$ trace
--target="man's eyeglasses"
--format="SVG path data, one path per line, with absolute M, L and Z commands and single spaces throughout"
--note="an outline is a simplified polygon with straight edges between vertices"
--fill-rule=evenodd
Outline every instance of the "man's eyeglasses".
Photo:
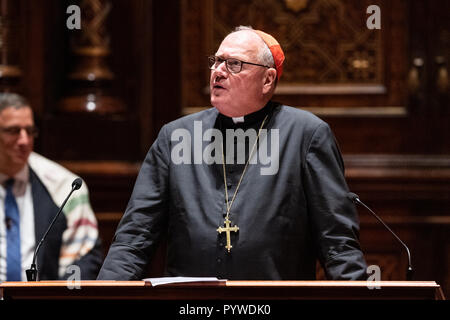
M 23 129 L 24 130 L 25 130 L 28 136 L 33 137 L 35 137 L 34 138 L 38 136 L 38 131 L 37 127 L 33 126 L 19 127 L 21 126 L 13 126 L 9 127 L 0 127 L 0 131 L 4 134 L 8 135 L 12 137 L 18 137 Z
M 208 57 L 208 64 L 210 69 L 213 70 L 217 68 L 222 62 L 225 62 L 225 65 L 227 69 L 230 73 L 238 73 L 242 70 L 242 66 L 243 64 L 247 64 L 264 67 L 266 68 L 270 68 L 271 67 L 265 65 L 247 62 L 246 62 L 233 58 L 224 59 L 213 55 Z

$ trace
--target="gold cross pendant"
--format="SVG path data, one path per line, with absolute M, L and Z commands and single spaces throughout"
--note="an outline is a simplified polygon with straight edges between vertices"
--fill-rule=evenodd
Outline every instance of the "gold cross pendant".
M 230 237 L 230 232 L 237 232 L 239 229 L 240 228 L 235 225 L 236 226 L 230 227 L 230 225 L 231 221 L 230 221 L 227 216 L 224 221 L 224 227 L 219 227 L 217 230 L 217 231 L 220 235 L 223 231 L 224 232 L 226 233 L 226 239 L 227 243 L 226 248 L 227 249 L 229 253 L 232 247 Z

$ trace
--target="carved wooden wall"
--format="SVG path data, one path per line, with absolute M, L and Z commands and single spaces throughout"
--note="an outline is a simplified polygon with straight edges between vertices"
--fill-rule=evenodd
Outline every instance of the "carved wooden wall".
M 413 264 L 417 264 L 416 277 L 426 278 L 427 265 L 420 257 L 425 255 L 440 265 L 443 271 L 448 264 L 448 239 L 427 252 L 426 248 L 436 245 L 436 239 L 443 239 L 450 226 L 449 207 L 449 116 L 447 67 L 449 59 L 448 22 L 448 2 L 414 3 L 403 0 L 389 1 L 288 0 L 282 1 L 265 0 L 229 1 L 183 1 L 182 22 L 183 113 L 187 114 L 209 107 L 208 85 L 209 75 L 205 57 L 217 50 L 222 39 L 238 25 L 248 25 L 267 31 L 276 37 L 283 47 L 286 57 L 283 75 L 276 91 L 274 99 L 289 105 L 312 111 L 330 124 L 339 142 L 347 168 L 346 175 L 351 189 L 383 216 L 413 249 Z M 383 279 L 404 279 L 407 262 L 405 251 L 379 223 L 363 209 L 359 208 L 361 219 L 361 238 L 368 262 L 381 266 Z M 381 30 L 366 28 L 367 7 L 374 4 L 381 8 Z M 441 279 L 447 283 L 450 279 L 441 272 Z M 425 21 L 435 21 L 425 25 Z M 429 239 L 425 245 L 423 239 Z
M 238 25 L 250 25 L 257 29 L 263 29 L 275 36 L 283 47 L 286 57 L 283 77 L 278 86 L 276 98 L 292 106 L 312 109 L 322 114 L 338 113 L 343 115 L 367 112 L 373 114 L 405 114 L 406 94 L 405 86 L 402 81 L 406 71 L 404 62 L 407 58 L 406 45 L 406 24 L 403 14 L 406 10 L 406 1 L 396 1 L 394 5 L 389 1 L 339 1 L 321 0 L 289 1 L 220 1 L 204 0 L 195 2 L 185 1 L 183 34 L 184 44 L 183 66 L 185 76 L 197 75 L 187 84 L 183 101 L 186 112 L 190 112 L 190 108 L 209 106 L 207 88 L 209 71 L 206 66 L 204 56 L 215 52 L 223 38 Z M 366 7 L 371 4 L 379 4 L 383 13 L 382 30 L 369 30 L 366 26 Z
M 37 151 L 59 162 L 83 177 L 89 186 L 106 251 L 130 195 L 141 162 L 163 124 L 180 116 L 209 107 L 207 55 L 215 52 L 224 36 L 237 25 L 250 25 L 273 34 L 280 42 L 286 52 L 286 65 L 274 99 L 292 106 L 312 111 L 330 124 L 343 152 L 349 186 L 388 223 L 411 248 L 416 280 L 436 280 L 450 293 L 450 211 L 450 129 L 448 69 L 450 58 L 450 2 L 445 0 L 427 1 L 385 0 L 196 0 L 78 0 L 0 0 L 0 90 L 21 92 L 31 101 L 41 133 L 36 146 Z M 383 279 L 405 279 L 406 256 L 402 248 L 378 222 L 361 207 L 361 241 L 368 263 L 380 265 Z M 68 30 L 66 7 L 77 3 L 83 11 L 82 30 Z M 374 4 L 381 8 L 381 30 L 369 30 L 366 26 L 366 7 Z

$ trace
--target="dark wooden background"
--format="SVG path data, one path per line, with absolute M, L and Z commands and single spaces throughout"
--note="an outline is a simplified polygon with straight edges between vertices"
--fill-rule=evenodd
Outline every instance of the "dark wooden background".
M 275 100 L 314 112 L 330 124 L 339 142 L 346 165 L 346 175 L 350 188 L 388 223 L 410 247 L 416 280 L 435 280 L 445 288 L 446 297 L 450 296 L 450 197 L 450 149 L 448 124 L 450 119 L 448 72 L 450 57 L 450 1 L 363 0 L 274 0 L 228 1 L 74 0 L 1 0 L 1 65 L 0 87 L 2 91 L 15 91 L 26 95 L 31 102 L 40 130 L 36 151 L 57 161 L 81 176 L 88 184 L 106 251 L 130 195 L 140 164 L 162 125 L 181 116 L 208 107 L 208 71 L 205 57 L 216 50 L 222 38 L 237 25 L 251 25 L 273 34 L 280 42 L 286 53 L 285 71 L 276 93 Z M 380 265 L 383 280 L 405 279 L 406 252 L 381 225 L 363 208 L 359 208 L 361 223 L 361 241 L 368 263 Z M 366 7 L 376 3 L 381 9 L 381 30 L 369 30 L 366 26 Z M 66 8 L 72 4 L 81 6 L 82 30 L 68 30 Z

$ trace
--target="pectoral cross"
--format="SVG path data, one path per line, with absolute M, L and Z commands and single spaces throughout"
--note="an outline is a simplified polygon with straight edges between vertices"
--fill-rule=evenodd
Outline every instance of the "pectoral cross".
M 219 227 L 217 230 L 217 231 L 220 235 L 223 231 L 224 232 L 226 233 L 226 239 L 227 243 L 226 248 L 227 249 L 229 253 L 232 247 L 230 237 L 230 232 L 237 232 L 239 229 L 240 228 L 235 225 L 236 226 L 230 227 L 230 225 L 231 221 L 230 221 L 227 216 L 224 221 L 224 227 Z

